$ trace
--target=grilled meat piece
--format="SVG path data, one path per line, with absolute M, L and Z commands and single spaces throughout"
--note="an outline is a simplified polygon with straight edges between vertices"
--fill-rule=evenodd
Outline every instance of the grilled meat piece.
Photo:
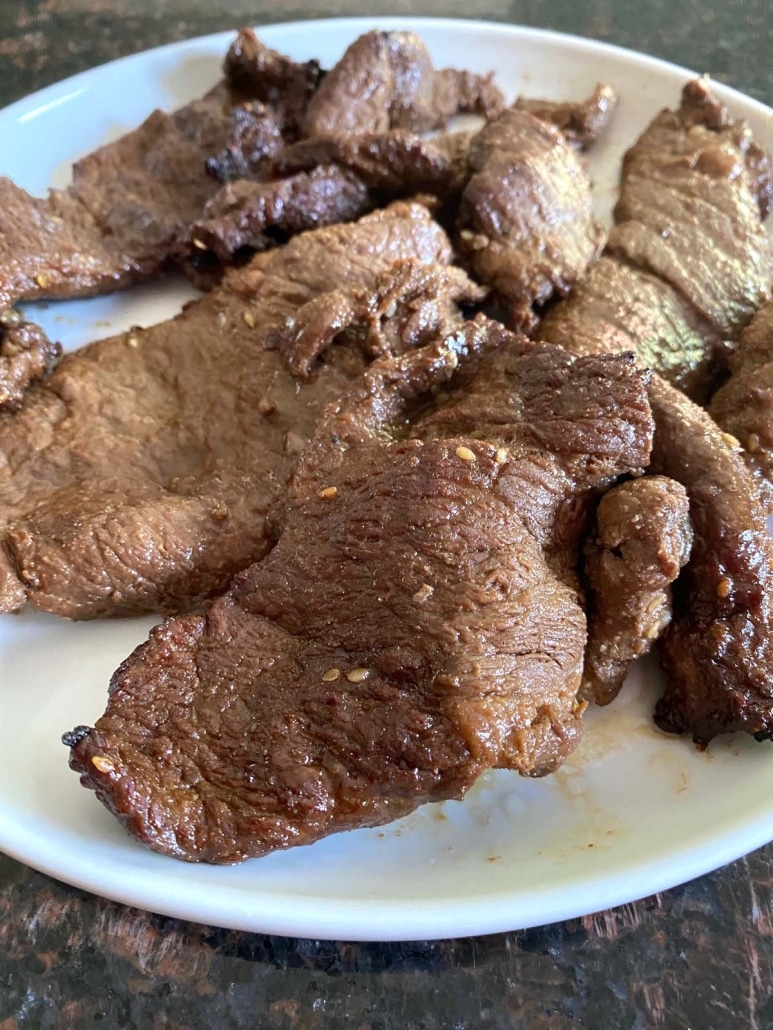
M 720 338 L 681 295 L 666 283 L 648 272 L 625 264 L 606 254 L 590 265 L 584 277 L 574 288 L 570 298 L 549 311 L 539 328 L 539 338 L 561 345 L 578 354 L 634 352 L 643 367 L 654 368 L 681 390 L 704 399 L 715 373 L 713 354 Z
M 603 235 L 593 221 L 590 181 L 579 159 L 558 130 L 525 111 L 509 108 L 487 125 L 472 141 L 467 159 L 470 178 L 464 190 L 458 216 L 458 247 L 476 278 L 491 286 L 506 309 L 509 326 L 532 330 L 537 322 L 535 310 L 555 295 L 565 296 L 598 252 Z
M 514 107 L 527 111 L 536 117 L 555 126 L 570 143 L 584 150 L 594 145 L 606 129 L 617 107 L 618 97 L 616 92 L 611 86 L 599 84 L 592 95 L 584 101 L 566 101 L 556 102 L 538 98 L 519 97 Z
M 217 153 L 207 158 L 205 162 L 206 171 L 213 178 L 224 183 L 242 179 L 250 179 L 260 176 L 265 169 L 267 162 L 281 152 L 285 144 L 287 132 L 278 111 L 258 101 L 251 101 L 235 106 L 223 146 Z
M 451 69 L 435 71 L 424 41 L 411 32 L 387 32 L 375 30 L 358 38 L 324 79 L 310 100 L 305 119 L 305 135 L 309 137 L 349 136 L 365 133 L 384 133 L 391 129 L 404 129 L 416 134 L 444 127 L 452 116 L 461 112 L 472 112 L 488 117 L 500 110 L 504 102 L 502 92 L 493 84 L 492 75 L 481 76 Z
M 0 421 L 0 610 L 14 610 L 28 600 L 39 609 L 77 618 L 183 608 L 226 587 L 233 573 L 266 552 L 271 543 L 265 522 L 323 408 L 367 365 L 367 355 L 355 335 L 331 348 L 306 380 L 295 379 L 271 337 L 301 305 L 329 291 L 353 287 L 384 291 L 378 279 L 399 260 L 445 264 L 451 256 L 448 238 L 420 205 L 403 203 L 370 215 L 354 225 L 325 228 L 298 238 L 227 276 L 223 286 L 191 305 L 171 321 L 93 344 L 65 357 L 48 380 L 32 389 L 22 410 Z
M 64 191 L 52 190 L 47 198 L 34 198 L 7 179 L 0 179 L 0 310 L 20 299 L 81 296 L 122 288 L 139 279 L 157 274 L 176 260 L 187 241 L 191 224 L 202 215 L 206 203 L 220 188 L 219 180 L 249 170 L 254 175 L 263 161 L 277 150 L 277 131 L 291 139 L 298 138 L 290 113 L 298 105 L 304 108 L 319 79 L 319 70 L 295 63 L 262 46 L 250 32 L 241 34 L 226 61 L 229 82 L 223 82 L 199 99 L 170 114 L 156 110 L 140 127 L 75 163 L 72 184 Z M 266 109 L 280 94 L 285 99 L 271 113 Z
M 605 255 L 593 265 L 570 299 L 555 306 L 540 327 L 540 336 L 578 353 L 635 351 L 641 363 L 658 369 L 684 391 L 704 400 L 715 374 L 714 350 L 724 336 L 737 334 L 770 289 L 770 246 L 759 220 L 768 203 L 769 163 L 744 123 L 732 122 L 725 108 L 712 97 L 704 80 L 686 84 L 679 111 L 660 113 L 626 157 L 616 225 Z M 773 550 L 757 488 L 730 436 L 724 436 L 709 416 L 657 374 L 649 391 L 657 428 L 653 469 L 682 483 L 687 490 L 695 540 L 690 559 L 674 589 L 673 620 L 664 637 L 663 658 L 668 684 L 655 716 L 662 728 L 691 734 L 697 743 L 705 744 L 718 734 L 742 730 L 756 735 L 773 736 L 773 625 L 768 597 L 773 583 Z
M 601 497 L 596 513 L 595 525 L 585 547 L 584 578 L 587 585 L 588 645 L 586 652 L 581 696 L 600 704 L 607 704 L 617 696 L 632 660 L 647 653 L 671 620 L 671 585 L 689 558 L 692 542 L 687 493 L 681 484 L 662 476 L 647 476 L 623 483 Z
M 728 361 L 730 378 L 713 396 L 708 408 L 709 414 L 722 429 L 736 438 L 744 450 L 744 459 L 757 483 L 768 513 L 773 512 L 773 302 L 767 302 L 743 332 L 738 343 L 731 350 Z
M 412 260 L 395 263 L 376 289 L 359 289 L 337 290 L 316 297 L 297 310 L 275 336 L 276 343 L 285 355 L 292 373 L 300 377 L 308 376 L 320 354 L 337 338 L 353 332 L 368 356 L 373 358 L 417 348 L 450 331 L 458 319 L 458 305 L 470 305 L 483 302 L 487 291 L 471 282 L 461 269 L 452 266 L 420 264 Z
M 256 100 L 270 108 L 275 113 L 284 134 L 298 135 L 307 108 L 325 74 L 316 60 L 299 63 L 266 46 L 250 28 L 243 28 L 238 33 L 227 53 L 224 64 L 225 81 L 237 95 L 249 100 Z
M 590 493 L 648 462 L 652 428 L 644 376 L 625 357 L 580 359 L 512 337 L 494 323 L 476 322 L 434 347 L 381 362 L 325 417 L 290 486 L 284 531 L 268 558 L 246 570 L 205 613 L 167 620 L 120 668 L 113 679 L 107 711 L 93 730 L 67 735 L 73 767 L 134 836 L 158 851 L 191 861 L 231 862 L 319 839 L 333 832 L 391 821 L 427 801 L 461 797 L 485 768 L 502 767 L 537 776 L 555 769 L 579 739 L 582 704 L 577 701 L 585 640 L 585 622 L 572 571 Z M 434 388 L 450 385 L 455 369 L 493 344 L 497 349 L 461 397 L 429 415 L 421 413 Z
M 467 132 L 444 132 L 428 138 L 398 128 L 384 133 L 366 133 L 352 136 L 315 138 L 301 141 L 284 149 L 271 164 L 274 173 L 284 175 L 314 169 L 321 165 L 334 164 L 357 175 L 369 189 L 383 193 L 391 197 L 428 193 L 444 199 L 459 192 L 467 178 L 467 156 L 472 134 Z
M 26 391 L 31 384 L 47 376 L 53 368 L 61 354 L 61 344 L 49 340 L 41 328 L 24 320 L 18 311 L 10 309 L 0 313 L 0 412 L 14 410 L 20 406 Z
M 654 368 L 695 399 L 706 401 L 717 372 L 716 352 L 726 338 L 735 338 L 770 292 L 772 271 L 770 242 L 761 223 L 769 191 L 770 163 L 743 122 L 732 122 L 724 106 L 712 96 L 704 79 L 686 84 L 678 111 L 663 110 L 629 151 L 624 162 L 620 198 L 604 258 L 591 269 L 570 300 L 550 313 L 540 329 L 540 336 L 581 353 L 634 349 L 644 365 Z M 661 309 L 661 318 L 653 319 L 652 308 Z
M 192 247 L 212 251 L 220 262 L 227 265 L 241 249 L 247 248 L 258 251 L 268 250 L 297 232 L 355 220 L 373 206 L 369 191 L 358 177 L 333 165 L 328 165 L 270 182 L 255 182 L 244 180 L 224 186 L 206 205 L 204 219 L 195 223 L 191 230 Z
M 773 738 L 773 542 L 766 528 L 765 509 L 739 450 L 703 411 L 657 376 L 650 387 L 650 399 L 657 426 L 652 468 L 680 481 L 688 491 L 695 539 L 689 563 L 674 587 L 674 619 L 665 634 L 662 655 L 667 677 L 666 691 L 656 707 L 656 721 L 665 730 L 691 733 L 695 741 L 704 746 L 716 735 L 740 730 L 765 739 Z

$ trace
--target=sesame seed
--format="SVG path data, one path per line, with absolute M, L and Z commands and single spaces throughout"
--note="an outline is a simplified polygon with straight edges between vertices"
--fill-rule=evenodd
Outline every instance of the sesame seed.
M 48 284 L 48 279 L 43 274 L 39 274 L 35 276 L 35 280 L 37 284 L 40 288 L 45 288 Z
M 353 669 L 346 673 L 346 679 L 352 683 L 360 683 L 367 679 L 370 673 L 368 669 L 360 667 Z
M 716 594 L 721 599 L 725 599 L 730 595 L 732 588 L 732 581 L 726 577 L 719 581 L 716 588 Z
M 22 324 L 22 314 L 17 310 L 10 308 L 0 312 L 0 326 L 7 328 L 16 328 Z
M 216 321 L 219 328 L 224 328 L 227 322 L 227 314 L 223 311 L 219 311 L 216 317 Z
M 390 318 L 394 317 L 397 311 L 397 304 L 395 300 L 392 300 L 385 310 L 384 313 L 385 317 Z
M 133 335 L 129 335 L 127 338 L 127 345 L 133 348 L 137 348 L 139 344 L 137 337 Z
M 192 241 L 194 246 L 201 250 L 208 250 L 207 245 L 202 241 L 198 239 L 194 238 Z
M 499 464 L 505 464 L 508 458 L 509 454 L 509 450 L 505 447 L 501 447 L 497 449 L 495 456 L 495 461 Z
M 472 450 L 464 446 L 459 446 L 456 450 L 456 455 L 461 459 L 468 462 L 472 462 L 476 461 L 476 455 Z
M 412 597 L 413 601 L 417 603 L 422 603 L 428 599 L 434 592 L 434 588 L 428 584 L 423 584 Z
M 245 323 L 249 328 L 255 328 L 256 323 L 254 314 L 250 311 L 244 311 L 242 316 Z
M 114 765 L 107 757 L 96 755 L 91 758 L 91 762 L 97 770 L 103 773 L 109 773 L 114 771 Z
M 338 668 L 333 667 L 326 671 L 322 676 L 322 680 L 325 682 L 332 682 L 338 679 L 341 674 Z
M 330 486 L 322 489 L 318 492 L 318 496 L 322 498 L 329 499 L 335 498 L 338 493 L 338 488 L 335 486 Z
M 733 435 L 726 432 L 722 432 L 722 437 L 725 443 L 731 448 L 739 448 L 740 446 L 739 440 Z

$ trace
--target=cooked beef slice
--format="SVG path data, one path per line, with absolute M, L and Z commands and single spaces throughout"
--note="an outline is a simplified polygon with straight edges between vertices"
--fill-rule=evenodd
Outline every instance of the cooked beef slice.
M 20 406 L 27 388 L 50 373 L 61 353 L 60 343 L 50 341 L 40 327 L 24 321 L 20 313 L 11 309 L 0 312 L 0 412 L 14 409 Z
M 557 102 L 521 96 L 516 100 L 515 108 L 527 111 L 536 117 L 553 125 L 560 130 L 568 141 L 582 149 L 586 149 L 594 145 L 606 129 L 617 107 L 618 97 L 616 91 L 609 85 L 599 84 L 591 95 L 584 101 L 565 101 Z
M 374 206 L 369 191 L 357 176 L 333 165 L 328 165 L 270 182 L 256 182 L 245 180 L 227 184 L 207 203 L 203 219 L 194 223 L 191 229 L 191 247 L 203 250 L 210 250 L 222 264 L 230 263 L 238 252 L 245 248 L 260 251 L 276 246 L 277 242 L 301 231 L 354 220 Z
M 223 285 L 168 322 L 102 341 L 65 357 L 47 381 L 31 390 L 23 409 L 0 420 L 0 610 L 14 610 L 27 599 L 39 609 L 77 618 L 183 608 L 226 587 L 233 573 L 263 554 L 269 545 L 266 518 L 323 409 L 365 366 L 367 359 L 356 338 L 329 349 L 308 378 L 299 383 L 270 337 L 297 308 L 321 294 L 347 286 L 377 289 L 377 278 L 402 259 L 441 264 L 450 260 L 450 242 L 421 205 L 401 203 L 351 224 L 311 232 L 229 274 Z
M 767 302 L 743 332 L 728 358 L 729 379 L 712 397 L 708 411 L 719 427 L 737 439 L 744 450 L 743 456 L 757 483 L 768 512 L 773 512 L 773 302 Z
M 326 415 L 289 488 L 284 531 L 272 553 L 237 576 L 232 589 L 201 614 L 167 620 L 125 661 L 113 678 L 107 710 L 93 730 L 68 734 L 72 767 L 133 835 L 154 849 L 190 861 L 231 862 L 319 839 L 333 832 L 390 821 L 429 801 L 461 797 L 485 768 L 502 767 L 537 776 L 555 769 L 579 740 L 583 704 L 577 701 L 585 640 L 585 618 L 573 585 L 556 572 L 576 556 L 578 515 L 592 491 L 648 462 L 652 428 L 644 376 L 625 358 L 574 359 L 555 348 L 537 347 L 480 321 L 433 347 L 379 363 Z M 493 342 L 500 349 L 481 370 L 481 389 L 427 418 L 410 416 L 429 389 L 449 388 L 454 371 Z M 454 435 L 461 424 L 474 434 Z
M 665 731 L 688 732 L 703 746 L 718 734 L 741 730 L 767 740 L 773 736 L 773 543 L 766 527 L 765 510 L 754 482 L 734 441 L 721 432 L 709 415 L 661 379 L 654 377 L 649 393 L 656 424 L 653 468 L 681 482 L 687 490 L 695 538 L 690 560 L 673 589 L 674 618 L 664 637 L 662 655 L 667 677 L 666 689 L 656 708 L 656 721 Z
M 756 175 L 757 159 L 761 152 L 745 122 L 731 122 L 725 108 L 712 96 L 704 79 L 686 84 L 679 112 L 663 111 L 624 157 L 622 189 L 615 213 L 616 225 L 607 248 L 632 264 L 649 270 L 676 289 L 723 338 L 734 338 L 770 293 L 771 281 L 771 254 L 769 241 L 761 223 Z M 750 151 L 755 160 L 751 174 L 746 162 Z
M 491 75 L 481 76 L 451 69 L 440 71 L 434 70 L 426 44 L 412 32 L 385 32 L 376 30 L 362 36 L 352 43 L 336 66 L 326 75 L 309 102 L 305 118 L 305 135 L 309 137 L 345 136 L 366 133 L 384 133 L 391 129 L 403 129 L 416 133 L 444 127 L 452 116 L 461 112 L 472 112 L 489 117 L 502 107 L 503 95 L 493 83 Z
M 602 497 L 597 508 L 594 525 L 585 546 L 583 571 L 587 592 L 588 638 L 581 696 L 600 704 L 607 704 L 617 696 L 632 660 L 647 653 L 671 621 L 671 585 L 689 558 L 692 542 L 687 493 L 681 484 L 662 476 L 645 476 L 616 486 Z
M 222 148 L 215 154 L 206 159 L 205 166 L 207 173 L 212 177 L 222 182 L 258 177 L 263 172 L 269 159 L 273 159 L 284 147 L 286 138 L 281 118 L 277 111 L 258 101 L 251 101 L 236 106 L 231 117 L 229 129 Z
M 353 333 L 369 358 L 374 358 L 417 348 L 452 331 L 459 319 L 459 305 L 473 305 L 485 300 L 486 291 L 472 282 L 461 269 L 451 266 L 420 264 L 413 260 L 396 262 L 375 288 L 339 289 L 316 297 L 297 310 L 276 334 L 275 339 L 293 374 L 302 377 L 308 376 L 320 354 L 338 338 Z
M 254 173 L 262 160 L 276 151 L 276 127 L 285 132 L 293 100 L 304 107 L 320 76 L 305 65 L 298 65 L 255 42 L 261 56 L 252 61 L 246 56 L 243 33 L 241 47 L 232 48 L 227 63 L 234 89 L 223 81 L 206 95 L 171 114 L 156 110 L 140 127 L 75 163 L 72 184 L 64 191 L 52 190 L 47 198 L 34 198 L 9 180 L 0 178 L 0 309 L 22 299 L 87 295 L 117 289 L 165 269 L 187 239 L 189 226 L 202 215 L 206 202 L 221 188 L 218 179 L 247 170 Z M 265 106 L 282 93 L 283 83 L 288 92 L 272 128 Z M 246 69 L 269 69 L 264 79 Z M 297 137 L 297 129 L 286 129 L 289 139 Z M 305 94 L 297 83 L 308 82 Z
M 428 193 L 443 199 L 460 191 L 467 177 L 467 154 L 472 134 L 468 132 L 444 132 L 431 137 L 425 137 L 399 128 L 382 133 L 368 132 L 352 136 L 315 138 L 301 141 L 284 149 L 272 163 L 273 173 L 283 175 L 312 170 L 321 165 L 334 164 L 357 175 L 369 189 L 385 193 L 391 197 Z
M 225 81 L 237 95 L 262 102 L 274 112 L 285 134 L 298 133 L 307 107 L 325 74 L 316 60 L 299 63 L 264 45 L 252 29 L 242 28 L 227 52 L 224 64 Z
M 533 329 L 536 324 L 535 308 L 542 306 L 554 295 L 566 295 L 598 252 L 602 235 L 593 220 L 590 180 L 577 155 L 557 129 L 523 110 L 508 109 L 492 121 L 472 140 L 468 156 L 469 180 L 463 193 L 457 221 L 459 249 L 476 278 L 493 287 L 506 310 L 508 323 L 512 328 Z
M 634 352 L 642 366 L 656 369 L 678 388 L 697 399 L 705 399 L 715 374 L 714 352 L 721 342 L 718 334 L 691 306 L 688 301 L 668 284 L 646 271 L 631 266 L 605 254 L 589 266 L 584 277 L 574 288 L 570 297 L 549 311 L 539 327 L 539 338 L 561 345 L 578 354 Z
M 759 218 L 770 164 L 744 122 L 732 122 L 724 106 L 713 98 L 704 79 L 686 84 L 678 111 L 662 111 L 627 154 L 623 166 L 621 194 L 605 256 L 590 272 L 571 298 L 549 315 L 540 331 L 541 337 L 583 352 L 632 348 L 646 365 L 655 369 L 695 399 L 705 402 L 717 372 L 716 352 L 724 339 L 736 337 L 771 291 L 771 245 Z M 660 308 L 660 318 L 652 318 L 652 307 Z M 599 323 L 606 325 L 600 338 Z
M 34 198 L 7 178 L 0 177 L 0 311 L 20 299 L 63 296 L 83 296 L 125 287 L 132 279 L 133 265 L 120 253 L 114 252 L 89 211 L 71 194 L 53 190 L 47 199 Z

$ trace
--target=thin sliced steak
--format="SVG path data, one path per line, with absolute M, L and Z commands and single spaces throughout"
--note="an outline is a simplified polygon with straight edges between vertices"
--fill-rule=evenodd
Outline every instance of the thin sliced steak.
M 599 502 L 593 529 L 585 546 L 584 577 L 587 587 L 588 639 L 581 696 L 600 704 L 607 704 L 617 696 L 632 661 L 648 652 L 670 622 L 672 613 L 671 585 L 689 558 L 692 542 L 687 493 L 680 483 L 662 476 L 646 476 L 619 485 L 605 494 Z
M 374 206 L 369 191 L 358 177 L 331 164 L 271 182 L 257 182 L 242 180 L 225 186 L 207 203 L 203 218 L 191 227 L 193 249 L 212 251 L 220 262 L 228 264 L 238 252 L 246 248 L 257 251 L 267 250 L 298 232 L 354 220 Z
M 773 512 L 773 302 L 767 302 L 743 332 L 737 344 L 733 347 L 728 360 L 730 378 L 712 397 L 707 411 L 722 429 L 736 438 L 744 450 L 744 458 L 758 485 L 768 512 Z
M 662 111 L 626 155 L 615 221 L 604 256 L 591 270 L 570 299 L 547 315 L 539 335 L 581 353 L 634 349 L 644 365 L 654 368 L 695 399 L 705 401 L 717 374 L 716 352 L 726 338 L 736 338 L 762 302 L 770 295 L 773 271 L 770 241 L 760 222 L 768 207 L 771 165 L 744 122 L 732 122 L 726 108 L 712 96 L 704 79 L 686 84 L 678 111 Z M 662 313 L 656 320 L 650 315 L 654 308 Z
M 501 109 L 504 101 L 502 93 L 493 83 L 491 74 L 482 76 L 452 69 L 435 71 L 424 41 L 411 32 L 387 32 L 375 30 L 358 38 L 324 79 L 310 100 L 305 119 L 305 134 L 309 137 L 345 136 L 366 133 L 384 133 L 391 129 L 405 129 L 415 133 L 445 127 L 451 117 L 462 112 L 476 113 L 489 117 Z
M 599 84 L 591 96 L 584 101 L 563 101 L 557 102 L 522 96 L 517 99 L 515 107 L 527 111 L 536 117 L 555 126 L 570 143 L 582 149 L 587 149 L 595 144 L 606 129 L 617 107 L 618 99 L 616 91 L 609 85 Z
M 428 138 L 399 128 L 382 133 L 365 133 L 353 136 L 316 138 L 301 141 L 284 149 L 271 164 L 274 173 L 284 175 L 311 170 L 322 165 L 334 164 L 356 174 L 368 188 L 391 197 L 428 193 L 443 199 L 460 191 L 467 177 L 467 154 L 472 136 L 470 132 L 444 132 Z
M 649 393 L 657 427 L 652 467 L 683 483 L 688 492 L 695 539 L 690 560 L 674 588 L 674 618 L 664 637 L 663 661 L 667 676 L 667 688 L 656 709 L 656 721 L 665 731 L 690 732 L 696 742 L 703 745 L 719 734 L 741 730 L 763 739 L 773 739 L 773 542 L 767 530 L 764 507 L 738 447 L 722 433 L 709 416 L 663 380 L 654 377 Z
M 275 72 L 267 78 L 237 73 L 233 47 L 226 62 L 232 83 L 222 82 L 203 97 L 170 114 L 156 110 L 140 127 L 74 163 L 72 185 L 63 191 L 53 190 L 47 198 L 33 198 L 8 179 L 0 179 L 0 309 L 22 299 L 81 296 L 118 289 L 165 269 L 187 240 L 191 223 L 202 216 L 205 204 L 221 188 L 218 180 L 249 169 L 253 172 L 277 149 L 276 131 L 297 139 L 297 128 L 287 130 L 286 106 L 273 112 L 266 108 L 284 87 L 305 106 L 320 77 L 317 65 L 299 65 L 264 47 L 251 36 L 262 55 L 261 67 L 271 66 Z
M 356 334 L 330 348 L 302 383 L 291 374 L 273 336 L 295 310 L 322 294 L 347 288 L 384 291 L 378 280 L 398 261 L 445 263 L 450 259 L 449 240 L 421 205 L 401 203 L 355 223 L 311 232 L 229 274 L 222 287 L 189 306 L 174 320 L 96 343 L 65 357 L 45 383 L 32 389 L 23 409 L 0 420 L 0 609 L 14 610 L 27 598 L 36 608 L 78 618 L 183 608 L 226 587 L 233 573 L 266 552 L 271 542 L 266 520 L 322 410 L 367 365 L 368 355 Z
M 391 821 L 427 801 L 461 797 L 485 768 L 502 767 L 537 776 L 555 769 L 578 741 L 583 706 L 578 699 L 586 626 L 571 570 L 591 492 L 648 463 L 652 429 L 644 376 L 625 358 L 578 358 L 510 336 L 498 325 L 478 321 L 432 348 L 378 364 L 323 420 L 289 489 L 285 529 L 270 556 L 246 570 L 205 613 L 168 620 L 124 663 L 113 678 L 107 712 L 92 730 L 82 727 L 67 735 L 72 767 L 133 835 L 154 849 L 190 861 L 231 862 L 319 839 L 333 832 Z M 405 423 L 431 388 L 452 387 L 453 372 L 493 344 L 498 348 L 460 402 Z
M 590 180 L 578 156 L 557 129 L 525 111 L 511 108 L 499 115 L 473 139 L 468 156 L 469 180 L 464 190 L 457 220 L 458 232 L 457 245 L 475 277 L 493 288 L 506 310 L 508 324 L 514 328 L 533 329 L 537 322 L 535 310 L 556 295 L 565 296 L 598 252 L 603 236 L 593 220 Z

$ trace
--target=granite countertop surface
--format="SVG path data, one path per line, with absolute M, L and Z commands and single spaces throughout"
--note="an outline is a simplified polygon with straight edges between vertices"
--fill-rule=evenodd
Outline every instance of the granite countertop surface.
M 618 909 L 543 928 L 461 940 L 381 944 L 322 942 L 226 931 L 141 912 L 85 894 L 0 856 L 0 1030 L 91 1026 L 163 1028 L 258 1027 L 274 1030 L 351 1027 L 360 1030 L 487 1030 L 491 1028 L 562 1030 L 576 1024 L 598 1030 L 647 1030 L 658 1027 L 698 1030 L 765 1030 L 773 1027 L 773 844 L 717 872 L 676 889 Z M 350 14 L 415 14 L 474 17 L 555 29 L 628 46 L 703 71 L 773 105 L 773 23 L 768 0 L 441 0 L 378 2 L 374 0 L 292 0 L 284 4 L 242 0 L 134 0 L 125 6 L 106 0 L 0 0 L 0 106 L 80 70 L 159 44 L 250 23 Z

